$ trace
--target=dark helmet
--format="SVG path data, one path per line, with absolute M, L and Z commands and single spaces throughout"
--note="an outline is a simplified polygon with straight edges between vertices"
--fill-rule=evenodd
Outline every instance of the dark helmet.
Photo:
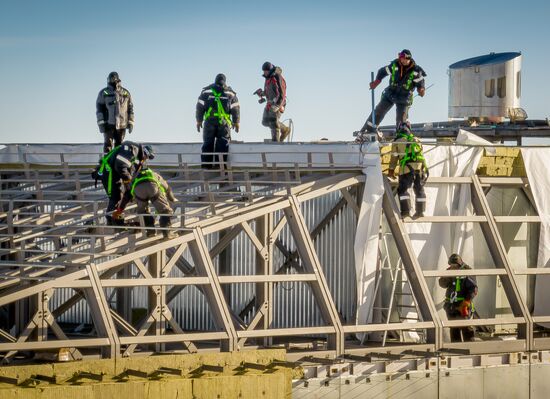
M 410 126 L 410 122 L 406 121 L 408 122 L 401 122 L 398 126 L 396 130 L 396 134 L 399 135 L 399 134 L 406 135 L 412 134 L 411 128 Z
M 273 68 L 273 64 L 269 62 L 267 62 L 267 61 L 263 63 L 262 67 L 262 71 L 271 71 Z
M 462 265 L 463 263 L 461 256 L 455 253 L 456 254 L 453 254 L 449 257 L 448 262 L 449 265 L 457 264 L 458 265 Z
M 219 86 L 225 86 L 226 82 L 226 76 L 223 74 L 221 73 L 217 75 L 215 79 L 215 84 Z
M 410 50 L 406 49 L 403 49 L 399 54 L 399 58 L 403 58 L 410 59 L 412 58 L 412 54 L 411 54 Z
M 151 159 L 151 160 L 155 158 L 154 150 L 153 150 L 152 146 L 148 145 L 146 145 L 142 147 L 142 151 L 144 158 Z
M 109 74 L 107 79 L 107 83 L 114 86 L 115 85 L 121 81 L 119 77 L 118 73 L 113 71 Z

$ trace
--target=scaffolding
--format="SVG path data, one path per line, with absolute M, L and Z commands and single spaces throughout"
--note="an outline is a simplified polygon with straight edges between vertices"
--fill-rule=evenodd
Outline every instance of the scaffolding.
M 269 161 L 271 153 L 263 152 L 246 155 L 259 161 L 225 165 L 220 169 L 202 170 L 199 163 L 181 162 L 188 154 L 172 154 L 179 162 L 153 166 L 168 180 L 178 199 L 172 230 L 178 233 L 178 238 L 147 237 L 140 226 L 108 227 L 104 224 L 105 194 L 90 177 L 93 164 L 66 162 L 62 153 L 48 154 L 52 160 L 46 163 L 19 162 L 0 165 L 1 180 L 0 249 L 0 350 L 4 362 L 35 351 L 69 348 L 72 358 L 95 357 L 111 358 L 165 352 L 235 351 L 261 347 L 285 347 L 290 359 L 329 358 L 387 353 L 479 353 L 524 352 L 550 349 L 550 341 L 538 325 L 550 322 L 550 316 L 533 316 L 518 286 L 518 276 L 550 275 L 548 269 L 516 269 L 511 264 L 497 225 L 509 223 L 540 223 L 539 216 L 493 216 L 485 194 L 493 187 L 521 189 L 530 200 L 529 181 L 523 177 L 487 177 L 429 178 L 427 185 L 470 185 L 475 216 L 428 216 L 414 220 L 401 220 L 390 180 L 384 179 L 383 215 L 388 224 L 402 263 L 402 270 L 392 270 L 395 289 L 383 321 L 363 324 L 344 318 L 327 277 L 327 264 L 322 265 L 316 240 L 334 223 L 335 217 L 346 209 L 357 222 L 365 179 L 358 145 L 342 152 L 329 146 L 321 152 L 289 143 L 288 152 L 277 150 L 291 160 L 301 153 L 302 161 Z M 465 223 L 478 223 L 492 255 L 494 266 L 465 271 L 423 271 L 413 250 L 405 223 Z M 461 275 L 499 277 L 512 312 L 511 316 L 449 321 L 442 317 L 428 288 L 427 279 Z M 306 286 L 322 322 L 303 325 L 299 320 L 284 327 L 274 327 L 274 314 L 280 305 L 275 298 L 275 287 Z M 185 320 L 176 320 L 170 304 L 186 287 L 194 287 L 207 303 L 212 329 L 186 330 Z M 491 326 L 513 325 L 506 338 L 467 342 L 447 342 L 443 330 L 463 326 Z M 235 258 L 226 254 L 236 237 L 246 237 L 254 253 L 253 272 L 233 275 Z M 92 321 L 85 331 L 58 320 L 79 303 L 84 303 Z M 414 299 L 415 320 L 390 318 L 397 306 L 408 306 L 397 296 L 405 280 Z M 338 200 L 313 224 L 304 213 L 303 205 L 332 194 Z M 233 287 L 253 286 L 249 300 L 232 303 L 230 292 Z M 143 296 L 146 311 L 138 318 L 130 300 L 134 296 Z M 421 338 L 417 343 L 402 340 L 404 332 L 416 331 Z M 383 333 L 383 339 L 357 340 L 356 334 Z M 337 258 L 340 244 L 335 242 L 325 250 Z M 62 301 L 51 301 L 61 291 L 71 293 Z M 387 339 L 391 331 L 397 339 Z M 140 220 L 138 214 L 128 220 Z

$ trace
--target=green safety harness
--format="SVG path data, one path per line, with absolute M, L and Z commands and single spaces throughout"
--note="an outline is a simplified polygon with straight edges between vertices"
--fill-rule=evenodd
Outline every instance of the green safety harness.
M 396 62 L 393 62 L 391 68 L 391 82 L 392 86 L 397 86 L 397 72 L 399 68 Z M 410 72 L 410 73 L 405 84 L 403 86 L 406 90 L 410 90 L 414 79 L 414 70 Z
M 137 177 L 133 180 L 130 193 L 133 198 L 134 196 L 135 187 L 140 183 L 146 181 L 151 181 L 157 184 L 158 188 L 159 188 L 160 192 L 165 193 L 165 189 L 162 185 L 160 181 L 156 178 L 152 170 L 150 169 L 145 169 L 140 172 Z
M 400 165 L 403 170 L 406 165 L 411 162 L 421 162 L 423 165 L 425 170 L 428 170 L 425 159 L 422 152 L 422 148 L 420 144 L 415 140 L 415 136 L 413 134 L 402 131 L 398 133 L 398 138 L 405 138 L 408 143 L 406 147 L 404 156 L 400 161 Z
M 459 295 L 461 291 L 462 287 L 461 288 L 462 280 L 466 277 L 459 277 L 457 276 L 455 280 L 455 287 L 453 292 L 451 293 L 450 297 L 446 297 L 446 301 L 447 301 L 451 304 L 459 303 L 465 300 L 465 297 Z M 475 309 L 474 308 L 473 300 L 471 303 L 471 309 L 472 313 Z
M 109 161 L 113 155 L 120 147 L 121 146 L 117 146 L 114 148 L 106 155 L 101 159 L 99 169 L 97 173 L 98 176 L 102 176 L 105 169 L 107 171 L 109 175 L 108 176 L 107 193 L 109 197 L 111 196 L 112 188 L 112 169 L 109 163 Z
M 217 106 L 217 112 L 214 113 L 213 116 L 218 117 L 219 123 L 221 125 L 225 121 L 230 128 L 232 127 L 232 124 L 230 116 L 225 110 L 223 106 L 220 98 L 222 94 L 217 92 L 213 89 L 212 90 Z M 205 114 L 204 117 L 205 120 L 209 118 L 211 115 L 213 109 L 214 108 L 210 107 Z

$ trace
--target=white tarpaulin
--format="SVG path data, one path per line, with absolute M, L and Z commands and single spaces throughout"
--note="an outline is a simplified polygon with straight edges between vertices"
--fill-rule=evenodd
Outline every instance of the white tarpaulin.
M 379 173 L 377 177 L 367 175 L 367 181 L 358 226 L 355 245 L 358 286 L 358 324 L 370 322 L 373 316 L 372 309 L 376 298 L 373 297 L 379 247 L 382 256 L 389 255 L 389 259 L 399 259 L 394 255 L 383 252 L 392 245 L 377 245 L 381 225 L 373 222 L 381 218 L 381 199 L 380 186 L 382 182 L 381 170 L 373 166 L 369 171 Z M 476 264 L 473 235 L 473 223 L 411 223 L 406 225 L 409 233 L 413 248 L 423 270 L 439 270 L 447 268 L 447 258 L 453 252 L 460 252 L 467 263 Z M 451 177 L 472 176 L 475 172 L 483 152 L 483 147 L 472 147 L 459 144 L 466 141 L 469 146 L 473 144 L 490 146 L 490 143 L 468 132 L 461 131 L 457 139 L 457 145 L 424 145 L 424 153 L 430 172 L 430 177 Z M 426 209 L 426 216 L 471 215 L 470 187 L 466 185 L 432 185 L 426 187 L 427 204 Z M 437 303 L 443 301 L 443 293 L 434 280 L 428 282 Z M 382 296 L 388 296 L 390 292 L 381 292 Z M 415 318 L 415 314 L 408 314 L 411 319 Z M 414 195 L 410 200 L 414 205 Z M 368 231 L 359 231 L 366 228 Z M 383 230 L 388 228 L 385 224 Z M 373 181 L 371 186 L 368 181 Z M 482 258 L 486 258 L 485 252 Z
M 319 168 L 342 167 L 357 167 L 361 165 L 362 159 L 358 144 L 339 142 L 324 142 L 322 143 L 231 143 L 229 150 L 229 161 L 233 166 L 242 167 L 259 167 L 276 164 L 280 167 L 284 166 L 291 167 L 297 165 L 303 167 L 311 166 Z M 102 151 L 102 144 L 9 144 L 4 148 L 0 150 L 0 163 L 11 163 L 26 162 L 40 164 L 53 164 L 58 165 L 62 162 L 73 164 L 93 165 L 97 163 Z M 173 165 L 186 164 L 190 166 L 201 164 L 201 143 L 146 143 L 152 145 L 157 155 L 150 165 Z
M 362 199 L 358 221 L 354 246 L 357 284 L 357 320 L 359 324 L 371 323 L 372 309 L 374 301 L 375 276 L 377 267 L 381 213 L 384 190 L 379 147 L 378 143 L 374 143 L 368 146 L 363 157 L 363 172 L 366 176 L 365 186 Z
M 528 179 L 538 213 L 541 220 L 540 229 L 539 247 L 537 261 L 537 267 L 542 268 L 550 267 L 550 175 L 548 172 L 548 161 L 550 158 L 550 148 L 522 148 L 522 154 Z M 550 315 L 550 276 L 537 276 L 535 281 L 534 304 L 534 316 L 546 316 Z

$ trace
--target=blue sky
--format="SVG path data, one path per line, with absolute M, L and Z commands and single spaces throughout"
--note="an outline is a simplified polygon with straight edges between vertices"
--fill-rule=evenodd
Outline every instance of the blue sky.
M 233 136 L 236 140 L 260 141 L 269 136 L 269 131 L 260 124 L 262 108 L 251 93 L 262 85 L 261 65 L 266 59 L 282 67 L 288 84 L 288 107 L 284 116 L 294 118 L 296 129 L 295 140 L 311 140 L 325 137 L 335 140 L 350 139 L 353 131 L 361 127 L 370 110 L 369 74 L 394 58 L 399 49 L 409 48 L 417 61 L 428 73 L 427 84 L 434 84 L 424 99 L 417 98 L 410 114 L 411 122 L 446 120 L 448 88 L 447 66 L 458 60 L 491 52 L 519 51 L 523 53 L 522 107 L 526 109 L 530 118 L 545 118 L 550 116 L 548 67 L 550 63 L 548 16 L 550 12 L 549 2 L 467 1 L 447 3 L 440 1 L 268 1 L 209 1 L 201 2 L 171 1 L 0 1 L 0 142 L 100 142 L 95 119 L 95 100 L 110 71 L 118 70 L 124 86 L 133 94 L 137 126 L 130 138 L 137 141 L 190 142 L 202 140 L 194 125 L 195 104 L 201 88 L 212 82 L 217 73 L 224 72 L 240 99 L 242 116 L 241 133 Z M 393 109 L 384 122 L 393 121 Z

